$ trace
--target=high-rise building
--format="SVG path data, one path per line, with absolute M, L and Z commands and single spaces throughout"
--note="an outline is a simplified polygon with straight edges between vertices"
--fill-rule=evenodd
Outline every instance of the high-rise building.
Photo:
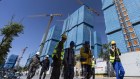
M 94 54 L 96 58 L 98 57 L 98 53 L 100 53 L 101 45 L 101 41 L 97 41 L 97 39 L 101 40 L 101 39 L 98 35 L 98 39 L 97 37 L 97 33 L 94 34 L 94 16 L 92 12 L 88 10 L 85 6 L 83 6 L 81 7 L 72 14 L 65 19 L 64 21 L 62 33 L 64 33 L 65 32 L 67 36 L 67 40 L 65 44 L 65 48 L 67 48 L 71 45 L 69 45 L 71 41 L 74 41 L 76 45 L 75 51 L 76 49 L 76 54 L 79 54 L 80 53 L 80 49 L 84 43 L 85 41 L 89 41 L 90 43 L 91 49 L 93 53 L 94 51 Z M 94 41 L 95 39 L 95 43 Z M 95 51 L 94 49 L 95 47 Z
M 40 57 L 41 62 L 45 57 L 47 54 L 48 56 L 49 54 L 50 58 L 56 45 L 59 41 L 61 37 L 62 29 L 63 27 L 58 26 L 54 25 L 55 26 L 52 26 L 49 30 L 45 45 L 42 53 Z M 37 53 L 35 52 L 32 53 L 31 52 L 28 58 L 25 66 L 28 66 L 30 62 L 32 57 Z M 51 61 L 51 58 L 50 59 Z
M 54 25 L 54 26 L 51 27 L 48 33 L 47 39 L 42 53 L 41 56 L 41 60 L 44 59 L 45 56 L 48 55 L 52 55 L 54 49 L 56 45 L 59 41 L 61 37 L 62 28 L 64 27 Z
M 106 27 L 106 34 L 108 39 L 108 43 L 109 42 L 113 40 L 115 40 L 117 44 L 117 47 L 120 48 L 121 52 L 125 53 L 126 52 L 136 51 L 140 51 L 140 4 L 139 6 L 140 0 L 102 0 L 102 8 L 104 15 Z
M 8 62 L 6 62 L 4 67 L 7 68 L 14 68 L 15 65 L 18 58 L 18 55 L 17 55 L 11 54 L 13 55 L 10 55 L 7 61 Z

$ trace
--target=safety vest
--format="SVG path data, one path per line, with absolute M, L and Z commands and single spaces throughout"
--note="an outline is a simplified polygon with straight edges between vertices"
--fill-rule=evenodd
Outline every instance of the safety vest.
M 59 43 L 58 43 L 55 48 L 52 55 L 52 59 L 56 54 L 57 59 L 58 58 L 57 49 Z M 62 48 L 61 54 L 61 58 L 60 56 L 61 60 L 63 60 L 64 52 L 64 48 L 63 50 Z M 64 47 L 64 43 L 63 45 L 63 49 Z
M 96 67 L 95 66 L 95 62 L 96 61 L 92 60 L 92 68 Z
M 110 55 L 110 62 L 113 63 L 114 63 L 115 57 L 115 52 L 113 52 L 113 55 Z M 119 52 L 117 47 L 117 53 L 119 56 Z

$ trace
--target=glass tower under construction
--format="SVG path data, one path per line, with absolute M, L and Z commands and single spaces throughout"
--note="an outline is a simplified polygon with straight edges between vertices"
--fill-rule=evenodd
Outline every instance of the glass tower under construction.
M 121 52 L 125 53 L 126 52 L 136 51 L 140 51 L 140 4 L 139 6 L 140 0 L 102 0 L 102 8 L 104 15 L 106 27 L 106 34 L 108 39 L 108 43 L 109 42 L 113 40 L 115 40 L 117 44 L 117 47 L 120 48 Z
M 93 54 L 97 59 L 98 57 L 99 52 L 100 54 L 101 46 L 101 39 L 99 34 L 95 31 L 94 30 L 94 16 L 92 12 L 87 9 L 87 7 L 83 6 L 81 7 L 69 16 L 64 21 L 62 33 L 64 33 L 65 32 L 68 37 L 67 36 L 67 40 L 65 44 L 65 48 L 67 48 L 71 45 L 69 45 L 71 41 L 74 41 L 76 45 L 75 52 L 76 50 L 76 54 L 79 54 L 80 53 L 80 49 L 84 43 L 85 41 L 89 41 L 90 43 L 91 49 L 93 53 Z

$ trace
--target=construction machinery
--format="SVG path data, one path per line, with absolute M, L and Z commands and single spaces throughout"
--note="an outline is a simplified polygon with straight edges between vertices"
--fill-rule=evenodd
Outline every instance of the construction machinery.
M 28 47 L 25 47 L 19 55 L 17 60 L 16 63 L 16 67 L 18 70 L 20 62 L 25 52 Z
M 84 5 L 88 10 L 94 13 L 98 16 L 99 16 L 99 13 L 94 9 L 85 4 L 80 0 L 77 0 L 80 5 Z

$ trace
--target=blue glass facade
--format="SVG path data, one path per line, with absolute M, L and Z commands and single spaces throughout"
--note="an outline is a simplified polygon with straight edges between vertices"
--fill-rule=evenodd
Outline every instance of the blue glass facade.
M 15 55 L 14 54 L 10 55 L 7 61 L 8 62 L 6 62 L 4 67 L 7 68 L 13 68 L 15 66 L 18 56 L 19 55 Z
M 43 52 L 41 56 L 41 60 L 44 59 L 45 56 L 48 55 L 52 55 L 54 49 L 59 40 L 60 40 L 61 36 L 62 29 L 63 27 L 58 26 L 54 26 L 52 27 L 51 27 L 48 33 L 47 39 L 44 47 Z
M 111 40 L 115 40 L 122 53 L 128 52 L 129 51 L 128 49 L 128 45 L 132 46 L 134 47 L 134 51 L 136 50 L 135 47 L 139 47 L 135 44 L 137 44 L 137 40 L 136 42 L 137 39 L 139 43 L 140 41 L 139 42 L 140 38 L 140 17 L 139 19 L 140 13 L 140 4 L 139 6 L 140 0 L 115 0 L 116 2 L 115 4 L 114 0 L 102 0 L 102 7 L 104 14 L 105 21 L 106 27 L 106 32 L 108 40 L 109 43 Z M 126 22 L 126 24 L 127 27 L 124 28 L 127 28 L 132 26 L 132 28 L 130 30 L 133 30 L 134 27 L 134 31 L 129 33 L 130 34 L 129 38 L 131 42 L 131 43 L 126 42 L 126 38 L 124 32 L 125 31 L 122 25 L 123 21 L 121 24 L 121 18 L 123 17 L 124 22 Z M 121 10 L 120 11 L 117 7 L 116 9 L 117 4 L 121 4 L 119 6 L 120 6 Z M 121 11 L 122 11 L 122 12 L 124 16 L 120 16 L 118 15 L 122 15 L 118 12 Z M 132 34 L 133 36 L 130 35 Z M 126 29 L 128 30 L 130 29 Z
M 98 34 L 95 30 L 94 35 L 94 54 L 95 58 L 98 58 L 100 51 L 101 53 L 101 49 L 102 43 L 101 42 L 101 38 L 99 34 L 99 32 Z
M 85 41 L 89 41 L 90 42 L 92 53 L 93 51 L 96 58 L 98 57 L 98 55 L 97 53 L 99 53 L 101 47 L 102 46 L 98 44 L 101 44 L 101 40 L 99 43 L 99 41 L 96 41 L 96 45 L 94 42 L 94 38 L 95 40 L 99 39 L 100 40 L 102 39 L 99 37 L 97 37 L 96 33 L 94 36 L 94 30 L 93 32 L 94 28 L 93 24 L 94 20 L 94 16 L 93 13 L 88 10 L 87 9 L 85 6 L 83 6 L 81 7 L 72 14 L 66 18 L 64 22 L 63 27 L 62 33 L 66 32 L 67 38 L 68 38 L 65 44 L 65 48 L 67 48 L 71 45 L 69 45 L 71 41 L 74 41 L 76 44 L 76 49 L 75 47 L 76 53 L 77 54 L 78 54 L 81 52 L 79 51 Z

